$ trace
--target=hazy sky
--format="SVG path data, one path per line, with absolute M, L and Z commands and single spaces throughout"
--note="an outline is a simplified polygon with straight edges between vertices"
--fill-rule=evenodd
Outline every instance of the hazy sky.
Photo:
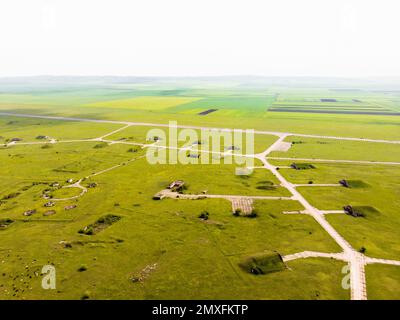
M 176 0 L 0 0 L 0 76 L 27 75 L 147 75 L 305 75 L 328 76 L 400 76 L 400 1 L 394 0 Z

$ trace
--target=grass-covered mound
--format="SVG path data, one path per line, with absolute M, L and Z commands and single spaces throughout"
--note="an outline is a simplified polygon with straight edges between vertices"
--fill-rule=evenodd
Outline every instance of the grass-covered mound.
M 264 251 L 264 252 L 253 255 L 249 257 L 244 258 L 238 265 L 245 271 L 249 273 L 257 275 L 264 274 L 281 271 L 285 269 L 286 267 L 284 263 L 280 254 L 276 252 Z
M 376 208 L 369 206 L 353 206 L 353 210 L 362 214 L 364 216 L 362 217 L 375 216 L 380 214 L 380 212 Z
M 293 163 L 292 162 L 291 167 L 296 170 L 301 170 L 314 169 L 315 167 L 314 165 L 307 163 Z
M 261 181 L 257 182 L 257 184 L 256 189 L 263 190 L 272 190 L 276 189 L 276 187 L 272 181 L 269 181 L 265 180 L 267 181 Z
M 102 217 L 98 219 L 95 223 L 91 224 L 80 230 L 79 229 L 79 233 L 85 234 L 88 235 L 92 235 L 96 234 L 110 226 L 121 219 L 121 217 L 116 215 L 110 214 L 107 215 Z
M 96 149 L 100 149 L 104 148 L 108 146 L 108 144 L 104 142 L 100 142 L 102 143 L 97 144 L 92 148 Z
M 347 184 L 349 188 L 365 188 L 369 187 L 369 185 L 361 180 L 346 180 Z
M 371 216 L 373 216 L 372 217 L 380 214 L 379 210 L 376 209 L 376 208 L 369 206 L 345 206 L 344 209 L 347 214 L 356 217 L 361 217 L 365 218 Z

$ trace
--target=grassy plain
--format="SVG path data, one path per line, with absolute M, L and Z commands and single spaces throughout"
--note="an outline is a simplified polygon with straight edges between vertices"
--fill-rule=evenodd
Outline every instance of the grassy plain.
M 56 143 L 45 149 L 41 144 L 0 147 L 0 219 L 12 219 L 12 223 L 0 231 L 0 299 L 175 299 L 349 299 L 349 291 L 341 288 L 343 262 L 323 258 L 301 259 L 288 262 L 283 271 L 257 276 L 246 273 L 238 266 L 243 258 L 266 251 L 287 255 L 303 251 L 340 252 L 338 245 L 309 215 L 283 215 L 283 211 L 301 210 L 299 203 L 291 200 L 255 200 L 256 218 L 234 217 L 230 201 L 223 199 L 186 200 L 171 199 L 153 201 L 151 197 L 174 180 L 182 179 L 187 183 L 185 193 L 282 196 L 290 195 L 267 169 L 255 169 L 250 177 L 235 176 L 235 169 L 244 164 L 153 164 L 149 164 L 143 156 L 147 149 L 135 148 L 129 142 L 147 143 L 146 134 L 152 127 L 132 126 L 106 138 L 120 142 L 110 145 L 96 141 Z M 0 85 L 0 112 L 25 113 L 166 124 L 172 119 L 180 124 L 207 127 L 234 128 L 380 139 L 400 140 L 400 116 L 285 113 L 266 111 L 275 104 L 304 105 L 324 109 L 332 108 L 331 104 L 320 102 L 321 98 L 336 98 L 333 108 L 385 109 L 395 112 L 400 110 L 398 94 L 373 92 L 369 90 L 339 91 L 335 89 L 244 84 L 234 79 L 220 83 L 170 81 L 54 86 L 50 83 L 42 86 L 5 84 Z M 357 249 L 365 246 L 367 255 L 379 258 L 398 259 L 400 252 L 398 211 L 400 195 L 398 179 L 400 172 L 399 166 L 313 163 L 316 168 L 308 170 L 279 169 L 291 183 L 337 183 L 339 179 L 359 180 L 364 183 L 362 188 L 328 187 L 298 188 L 312 205 L 325 210 L 339 210 L 346 204 L 374 207 L 380 212 L 362 219 L 334 213 L 326 217 L 336 230 Z M 0 145 L 13 138 L 22 138 L 24 142 L 46 142 L 36 139 L 40 134 L 59 140 L 83 140 L 97 138 L 122 127 L 116 124 L 73 122 L 0 116 Z M 285 141 L 303 141 L 286 152 L 273 152 L 270 156 L 381 161 L 399 161 L 400 151 L 396 145 L 308 138 L 293 136 Z M 398 267 L 370 265 L 366 267 L 368 294 L 373 299 L 398 298 Z M 83 186 L 96 183 L 85 195 L 76 199 L 56 202 L 55 207 L 45 208 L 42 194 L 54 181 L 65 187 L 69 178 L 77 180 L 97 173 L 82 182 Z M 40 271 L 46 263 L 57 267 L 57 290 L 42 290 Z M 122 218 L 93 235 L 87 235 L 77 232 L 107 215 L 115 215 Z M 255 152 L 263 152 L 278 138 L 271 135 L 255 135 Z M 70 197 L 81 193 L 78 188 L 55 190 L 54 197 Z M 277 187 L 269 191 L 258 187 L 267 180 Z M 277 166 L 289 166 L 293 161 L 270 160 Z M 219 110 L 204 116 L 196 114 L 211 108 Z M 209 220 L 198 219 L 203 210 L 209 213 Z M 37 209 L 34 215 L 24 216 L 23 211 Z M 51 216 L 42 215 L 49 209 L 57 211 Z M 67 205 L 77 205 L 74 209 L 64 210 Z
M 374 264 L 366 266 L 366 277 L 368 285 L 367 287 L 369 299 L 376 300 L 400 300 L 400 293 L 398 289 L 400 285 L 400 268 L 397 266 Z

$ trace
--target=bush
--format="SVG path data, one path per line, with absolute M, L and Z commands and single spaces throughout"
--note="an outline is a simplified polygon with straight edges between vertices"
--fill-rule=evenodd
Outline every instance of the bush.
M 107 143 L 98 143 L 100 144 L 96 144 L 93 148 L 98 149 L 103 148 L 107 146 Z
M 200 215 L 199 216 L 200 219 L 204 220 L 208 220 L 209 218 L 209 213 L 206 211 L 202 211 Z
M 82 272 L 87 270 L 87 267 L 85 265 L 81 265 L 78 269 L 79 272 Z
M 121 219 L 121 217 L 112 214 L 108 214 L 104 216 L 99 218 L 96 222 L 89 225 L 84 228 L 79 230 L 78 233 L 89 235 L 93 235 L 101 231 Z
M 251 213 L 246 215 L 246 217 L 252 218 L 256 218 L 258 215 L 258 214 L 256 210 L 252 210 L 252 212 Z
M 81 300 L 88 300 L 90 297 L 90 295 L 88 291 L 84 291 L 86 292 L 81 296 Z

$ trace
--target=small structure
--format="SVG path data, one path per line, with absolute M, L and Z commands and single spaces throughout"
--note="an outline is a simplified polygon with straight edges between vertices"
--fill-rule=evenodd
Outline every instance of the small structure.
M 28 210 L 23 213 L 24 216 L 30 216 L 36 213 L 36 209 L 31 209 L 33 210 Z
M 181 190 L 184 184 L 184 181 L 182 180 L 177 180 L 169 184 L 168 189 L 171 189 L 173 191 L 177 191 Z
M 344 187 L 349 188 L 350 187 L 348 183 L 345 179 L 343 179 L 339 181 L 339 184 L 343 186 Z
M 9 140 L 11 141 L 9 142 L 16 142 L 24 140 L 21 138 L 13 138 Z
M 71 184 L 72 182 L 73 184 L 73 179 L 71 178 L 66 181 L 66 182 Z
M 347 215 L 350 215 L 354 217 L 364 217 L 364 214 L 361 212 L 356 211 L 358 210 L 354 210 L 354 209 L 351 205 L 347 205 L 343 207 L 344 210 Z
M 54 203 L 56 202 L 50 201 L 46 203 L 45 202 L 44 207 L 52 207 L 56 204 Z
M 39 135 L 35 138 L 39 140 L 49 139 L 49 137 L 44 135 Z
M 53 182 L 55 183 L 51 183 L 50 186 L 53 187 L 58 187 L 61 185 L 57 182 Z
M 97 183 L 93 182 L 91 183 L 89 183 L 87 187 L 89 188 L 93 188 L 97 187 Z
M 65 205 L 64 210 L 69 210 L 73 209 L 77 207 L 77 205 L 69 205 L 67 206 L 66 207 Z

